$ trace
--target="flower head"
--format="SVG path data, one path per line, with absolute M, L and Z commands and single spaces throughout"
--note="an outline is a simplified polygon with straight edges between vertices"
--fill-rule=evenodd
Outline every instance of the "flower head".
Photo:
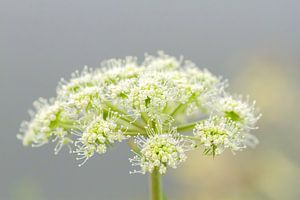
M 82 89 L 88 87 L 94 86 L 95 84 L 95 82 L 93 80 L 93 75 L 92 70 L 85 66 L 82 72 L 76 71 L 75 72 L 71 74 L 71 79 L 68 81 L 61 79 L 57 88 L 58 99 L 59 98 L 65 99 L 69 97 L 69 95 L 76 93 Z
M 81 90 L 76 93 L 70 95 L 68 102 L 68 107 L 70 108 L 74 107 L 78 112 L 82 111 L 86 111 L 88 109 L 96 109 L 101 105 L 99 101 L 101 100 L 100 97 L 100 92 L 101 92 L 99 88 L 95 86 L 90 87 L 82 88 Z
M 189 140 L 179 137 L 174 133 L 158 134 L 153 135 L 148 138 L 144 137 L 138 137 L 136 141 L 140 149 L 140 152 L 136 153 L 135 157 L 129 161 L 134 165 L 138 165 L 141 167 L 141 171 L 134 171 L 135 173 L 138 172 L 144 173 L 149 172 L 151 173 L 156 167 L 162 175 L 163 174 L 166 173 L 167 167 L 176 168 L 181 163 L 185 161 L 187 157 L 185 152 L 195 148 L 194 143 Z
M 142 173 L 151 172 L 158 169 L 161 174 L 166 173 L 167 168 L 175 168 L 186 159 L 186 152 L 195 149 L 195 145 L 205 147 L 205 153 L 211 155 L 221 154 L 226 147 L 234 151 L 240 150 L 248 146 L 252 146 L 257 143 L 257 139 L 250 134 L 260 116 L 257 112 L 254 103 L 245 102 L 239 97 L 233 97 L 226 93 L 227 82 L 220 77 L 214 75 L 206 69 L 202 70 L 190 61 L 185 61 L 182 57 L 178 59 L 160 52 L 155 56 L 146 55 L 144 62 L 139 64 L 136 57 L 127 57 L 123 59 L 112 59 L 102 62 L 101 68 L 92 70 L 86 66 L 81 72 L 77 71 L 73 73 L 69 81 L 61 80 L 57 88 L 57 96 L 50 100 L 41 99 L 34 103 L 37 112 L 31 112 L 32 120 L 22 123 L 21 128 L 22 134 L 18 136 L 25 144 L 41 145 L 51 141 L 58 141 L 55 150 L 56 154 L 66 144 L 76 154 L 78 159 L 84 159 L 82 164 L 95 154 L 104 154 L 109 147 L 128 138 L 134 138 L 138 149 L 134 151 L 136 155 L 131 161 L 135 165 L 139 165 Z M 195 136 L 183 135 L 192 130 Z M 201 117 L 212 116 L 208 119 L 203 121 Z
M 242 129 L 251 129 L 255 128 L 255 125 L 258 120 L 261 116 L 261 114 L 258 114 L 257 110 L 255 107 L 255 102 L 251 103 L 249 103 L 249 99 L 248 98 L 246 102 L 242 101 L 242 97 L 241 96 L 235 97 L 227 95 L 226 96 L 221 98 L 217 100 L 217 104 L 215 108 L 219 114 L 220 114 L 226 118 L 236 123 Z
M 244 139 L 243 135 L 239 131 L 238 126 L 234 123 L 223 117 L 213 116 L 208 119 L 201 122 L 196 125 L 193 131 L 194 135 L 199 138 L 204 147 L 204 153 L 215 156 L 222 153 L 226 149 L 224 148 L 229 148 L 234 151 L 240 150 L 245 148 Z
M 84 159 L 84 162 L 96 153 L 101 154 L 105 153 L 107 151 L 107 147 L 117 141 L 120 142 L 127 138 L 124 134 L 125 130 L 122 126 L 121 128 L 117 122 L 118 118 L 112 114 L 109 114 L 107 117 L 104 113 L 99 116 L 95 117 L 87 126 L 80 137 L 76 142 L 77 149 L 74 152 L 79 156 L 78 159 Z
M 64 112 L 64 106 L 62 102 L 56 101 L 52 99 L 48 101 L 46 99 L 40 98 L 39 100 L 34 102 L 34 106 L 36 110 L 36 112 L 31 111 L 30 114 L 32 118 L 31 121 L 24 121 L 21 125 L 20 131 L 24 134 L 17 136 L 23 140 L 23 144 L 26 145 L 32 144 L 35 145 L 41 145 L 47 143 L 50 138 L 58 138 L 65 141 L 62 143 L 67 143 L 67 141 L 71 142 L 71 140 L 65 138 L 69 136 L 66 130 L 66 126 L 67 126 L 69 122 L 69 118 Z

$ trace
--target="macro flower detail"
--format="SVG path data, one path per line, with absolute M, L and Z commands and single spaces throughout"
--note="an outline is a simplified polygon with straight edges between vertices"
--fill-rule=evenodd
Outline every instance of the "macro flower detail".
M 204 153 L 209 155 L 213 155 L 213 156 L 221 154 L 225 149 L 225 148 L 229 148 L 233 151 L 237 151 L 242 149 L 246 147 L 243 140 L 243 135 L 239 131 L 238 126 L 234 123 L 223 117 L 214 116 L 197 124 L 193 131 L 194 135 L 199 138 L 200 141 L 204 148 Z
M 249 99 L 245 101 L 239 96 L 232 96 L 225 91 L 228 85 L 226 80 L 214 75 L 206 69 L 200 69 L 190 61 L 173 57 L 160 52 L 156 56 L 146 55 L 144 62 L 139 63 L 136 57 L 127 57 L 123 59 L 111 59 L 103 62 L 100 68 L 93 69 L 85 67 L 82 72 L 76 71 L 68 81 L 62 79 L 58 84 L 56 97 L 49 100 L 41 98 L 33 104 L 37 112 L 30 112 L 32 120 L 22 123 L 18 138 L 22 140 L 24 145 L 40 146 L 51 141 L 57 142 L 54 153 L 58 153 L 65 145 L 82 161 L 80 166 L 94 155 L 106 153 L 111 146 L 123 141 L 128 142 L 135 156 L 129 161 L 135 166 L 139 166 L 140 170 L 134 172 L 157 174 L 165 174 L 168 168 L 176 168 L 188 158 L 188 151 L 204 147 L 204 154 L 215 156 L 220 154 L 227 148 L 233 152 L 241 150 L 249 146 L 255 146 L 259 141 L 251 134 L 251 130 L 256 128 L 256 123 L 260 117 L 254 103 L 249 103 Z
M 90 157 L 94 155 L 95 152 L 99 154 L 103 154 L 107 151 L 107 147 L 117 141 L 120 142 L 126 138 L 123 132 L 116 122 L 117 118 L 114 116 L 106 116 L 102 115 L 98 116 L 92 121 L 89 124 L 83 132 L 79 139 L 76 142 L 75 146 L 79 147 L 74 151 L 79 157 L 77 159 L 84 159 L 84 161 L 81 165 L 87 161 Z
M 66 98 L 72 94 L 76 93 L 82 89 L 83 88 L 90 87 L 94 85 L 94 83 L 92 80 L 91 82 L 93 74 L 91 73 L 92 71 L 86 65 L 82 71 L 83 72 L 79 72 L 78 70 L 71 74 L 71 78 L 70 81 L 66 81 L 66 80 L 62 78 L 58 85 L 57 90 L 58 97 L 61 97 Z
M 69 105 L 67 106 L 71 107 L 73 106 L 79 111 L 90 109 L 95 109 L 100 105 L 99 102 L 100 99 L 99 98 L 100 93 L 99 88 L 94 86 L 95 87 L 89 87 L 81 89 L 81 90 L 74 94 L 70 95 L 69 100 Z
M 39 100 L 34 102 L 34 106 L 37 112 L 31 111 L 29 112 L 31 116 L 31 121 L 24 121 L 21 125 L 20 131 L 24 133 L 24 135 L 19 134 L 18 137 L 23 140 L 23 144 L 26 145 L 32 144 L 35 146 L 39 146 L 44 144 L 48 142 L 51 137 L 55 140 L 59 139 L 62 143 L 66 144 L 72 141 L 71 139 L 66 139 L 69 135 L 68 131 L 67 131 L 69 123 L 69 116 L 65 115 L 64 110 L 64 106 L 62 102 L 56 101 L 53 99 L 48 100 L 41 98 Z
M 246 102 L 242 101 L 242 96 L 235 97 L 227 95 L 224 95 L 226 96 L 219 99 L 217 99 L 217 101 L 216 110 L 222 115 L 226 118 L 230 120 L 235 122 L 242 129 L 251 129 L 256 128 L 255 125 L 261 116 L 255 107 L 255 102 L 251 103 L 249 103 L 249 97 Z
M 141 167 L 141 171 L 135 171 L 132 173 L 140 173 L 144 174 L 147 172 L 153 173 L 152 172 L 156 167 L 161 174 L 166 174 L 167 167 L 176 168 L 181 163 L 185 161 L 187 157 L 186 152 L 195 148 L 195 144 L 191 141 L 187 139 L 181 138 L 174 130 L 170 133 L 164 134 L 155 134 L 147 138 L 143 137 L 137 137 L 136 141 L 139 148 L 140 148 L 140 152 L 136 152 L 136 155 L 130 161 L 134 167 L 137 165 Z

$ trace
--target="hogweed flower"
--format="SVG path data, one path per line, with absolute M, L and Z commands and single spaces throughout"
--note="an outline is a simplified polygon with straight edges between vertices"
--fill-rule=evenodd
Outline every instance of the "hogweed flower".
M 201 143 L 205 147 L 204 153 L 215 156 L 221 154 L 227 147 L 234 151 L 241 150 L 246 147 L 243 143 L 243 136 L 238 127 L 237 124 L 224 117 L 214 116 L 208 119 L 201 122 L 196 125 L 193 131 L 194 135 L 199 138 Z
M 218 112 L 224 116 L 224 117 L 233 121 L 242 129 L 251 129 L 256 128 L 255 124 L 259 119 L 262 116 L 260 115 L 255 107 L 255 100 L 253 103 L 249 103 L 249 98 L 248 96 L 247 101 L 243 101 L 241 96 L 234 97 L 227 94 L 226 96 L 219 99 L 218 99 L 216 107 L 217 112 Z
M 78 157 L 78 159 L 85 159 L 83 163 L 80 166 L 86 162 L 96 152 L 99 154 L 104 154 L 107 150 L 107 146 L 111 145 L 116 141 L 120 142 L 126 138 L 124 131 L 122 127 L 118 127 L 117 118 L 116 116 L 104 116 L 102 113 L 100 116 L 94 117 L 96 118 L 89 123 L 77 141 L 76 140 L 75 146 L 78 147 L 76 151 L 73 152 L 82 157 Z
M 178 59 L 159 52 L 157 56 L 146 55 L 144 61 L 140 65 L 135 57 L 127 57 L 123 59 L 113 59 L 103 62 L 100 68 L 92 70 L 86 66 L 82 72 L 77 71 L 73 73 L 69 81 L 62 79 L 58 84 L 56 97 L 48 100 L 42 98 L 34 103 L 35 112 L 30 112 L 31 120 L 22 124 L 18 138 L 22 140 L 24 145 L 40 146 L 50 141 L 57 142 L 55 153 L 59 152 L 64 145 L 68 146 L 81 162 L 80 166 L 94 155 L 105 153 L 111 146 L 123 141 L 128 141 L 135 155 L 129 161 L 135 166 L 141 168 L 132 172 L 151 173 L 153 184 L 153 199 L 161 199 L 161 193 L 159 185 L 159 175 L 167 172 L 168 168 L 175 168 L 186 160 L 188 150 L 203 149 L 205 155 L 215 156 L 221 154 L 225 149 L 229 149 L 233 152 L 242 150 L 248 146 L 255 146 L 259 140 L 249 132 L 256 127 L 256 123 L 260 117 L 254 103 L 250 103 L 248 97 L 245 102 L 241 96 L 233 96 L 226 92 L 227 82 L 220 77 L 215 76 L 206 69 L 202 70 L 190 61 L 186 61 L 182 58 Z
M 162 133 L 161 132 L 157 134 L 154 130 L 148 129 L 148 137 L 142 136 L 136 136 L 136 143 L 140 150 L 139 152 L 135 152 L 136 154 L 133 159 L 129 159 L 133 166 L 140 166 L 142 170 L 138 171 L 134 171 L 131 173 L 140 173 L 144 174 L 148 172 L 152 173 L 155 168 L 158 169 L 159 173 L 164 174 L 166 173 L 167 167 L 176 168 L 181 163 L 185 161 L 187 157 L 186 152 L 195 148 L 195 145 L 193 141 L 179 136 L 175 129 Z

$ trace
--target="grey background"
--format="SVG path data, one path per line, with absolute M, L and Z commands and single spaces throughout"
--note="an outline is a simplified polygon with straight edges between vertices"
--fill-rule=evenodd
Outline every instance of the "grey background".
M 0 199 L 64 199 L 68 200 L 93 199 L 141 199 L 148 194 L 147 177 L 140 175 L 129 175 L 130 165 L 127 159 L 131 155 L 126 145 L 120 145 L 105 155 L 95 157 L 79 169 L 74 156 L 70 156 L 65 149 L 57 157 L 53 153 L 53 144 L 37 148 L 24 148 L 16 138 L 21 120 L 28 119 L 27 109 L 31 108 L 31 102 L 40 97 L 50 97 L 54 95 L 57 82 L 62 77 L 68 78 L 70 73 L 87 65 L 97 68 L 101 60 L 114 57 L 123 57 L 129 55 L 137 56 L 142 59 L 145 52 L 154 53 L 158 50 L 163 50 L 169 54 L 177 56 L 183 55 L 199 65 L 227 78 L 235 77 L 239 71 L 247 67 L 244 62 L 247 58 L 265 56 L 282 63 L 290 63 L 284 70 L 289 70 L 296 81 L 299 74 L 300 53 L 300 1 L 285 0 L 221 1 L 212 0 L 208 1 L 146 1 L 52 0 L 0 0 L 0 152 Z M 167 190 L 174 198 L 180 190 L 180 181 L 171 177 L 177 170 L 172 170 L 165 180 Z M 298 159 L 294 151 L 287 148 L 286 153 L 294 159 Z M 275 142 L 281 140 L 275 136 Z

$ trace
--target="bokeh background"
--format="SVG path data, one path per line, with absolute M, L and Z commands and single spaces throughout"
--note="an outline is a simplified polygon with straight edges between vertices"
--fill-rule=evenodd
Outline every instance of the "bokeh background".
M 50 97 L 54 95 L 56 85 L 61 77 L 69 77 L 70 73 L 86 65 L 97 67 L 102 59 L 132 55 L 142 59 L 144 52 L 155 53 L 158 49 L 175 56 L 183 55 L 203 67 L 229 80 L 231 91 L 244 94 L 256 99 L 263 115 L 259 125 L 261 128 L 255 132 L 261 143 L 255 150 L 249 150 L 233 155 L 229 152 L 214 159 L 205 156 L 199 151 L 190 154 L 188 161 L 177 170 L 169 170 L 168 175 L 164 177 L 165 188 L 170 200 L 192 199 L 197 200 L 283 200 L 300 200 L 300 120 L 300 2 L 295 0 L 205 1 L 153 0 L 153 1 L 139 0 L 134 1 L 92 0 L 0 0 L 0 177 L 0 200 L 7 200 L 135 200 L 148 199 L 148 177 L 141 175 L 128 175 L 131 167 L 127 159 L 131 154 L 126 144 L 119 145 L 103 156 L 96 156 L 80 169 L 75 159 L 64 150 L 57 156 L 53 154 L 53 145 L 47 145 L 40 148 L 24 148 L 16 138 L 21 120 L 28 119 L 27 109 L 31 108 L 32 102 L 39 97 Z

